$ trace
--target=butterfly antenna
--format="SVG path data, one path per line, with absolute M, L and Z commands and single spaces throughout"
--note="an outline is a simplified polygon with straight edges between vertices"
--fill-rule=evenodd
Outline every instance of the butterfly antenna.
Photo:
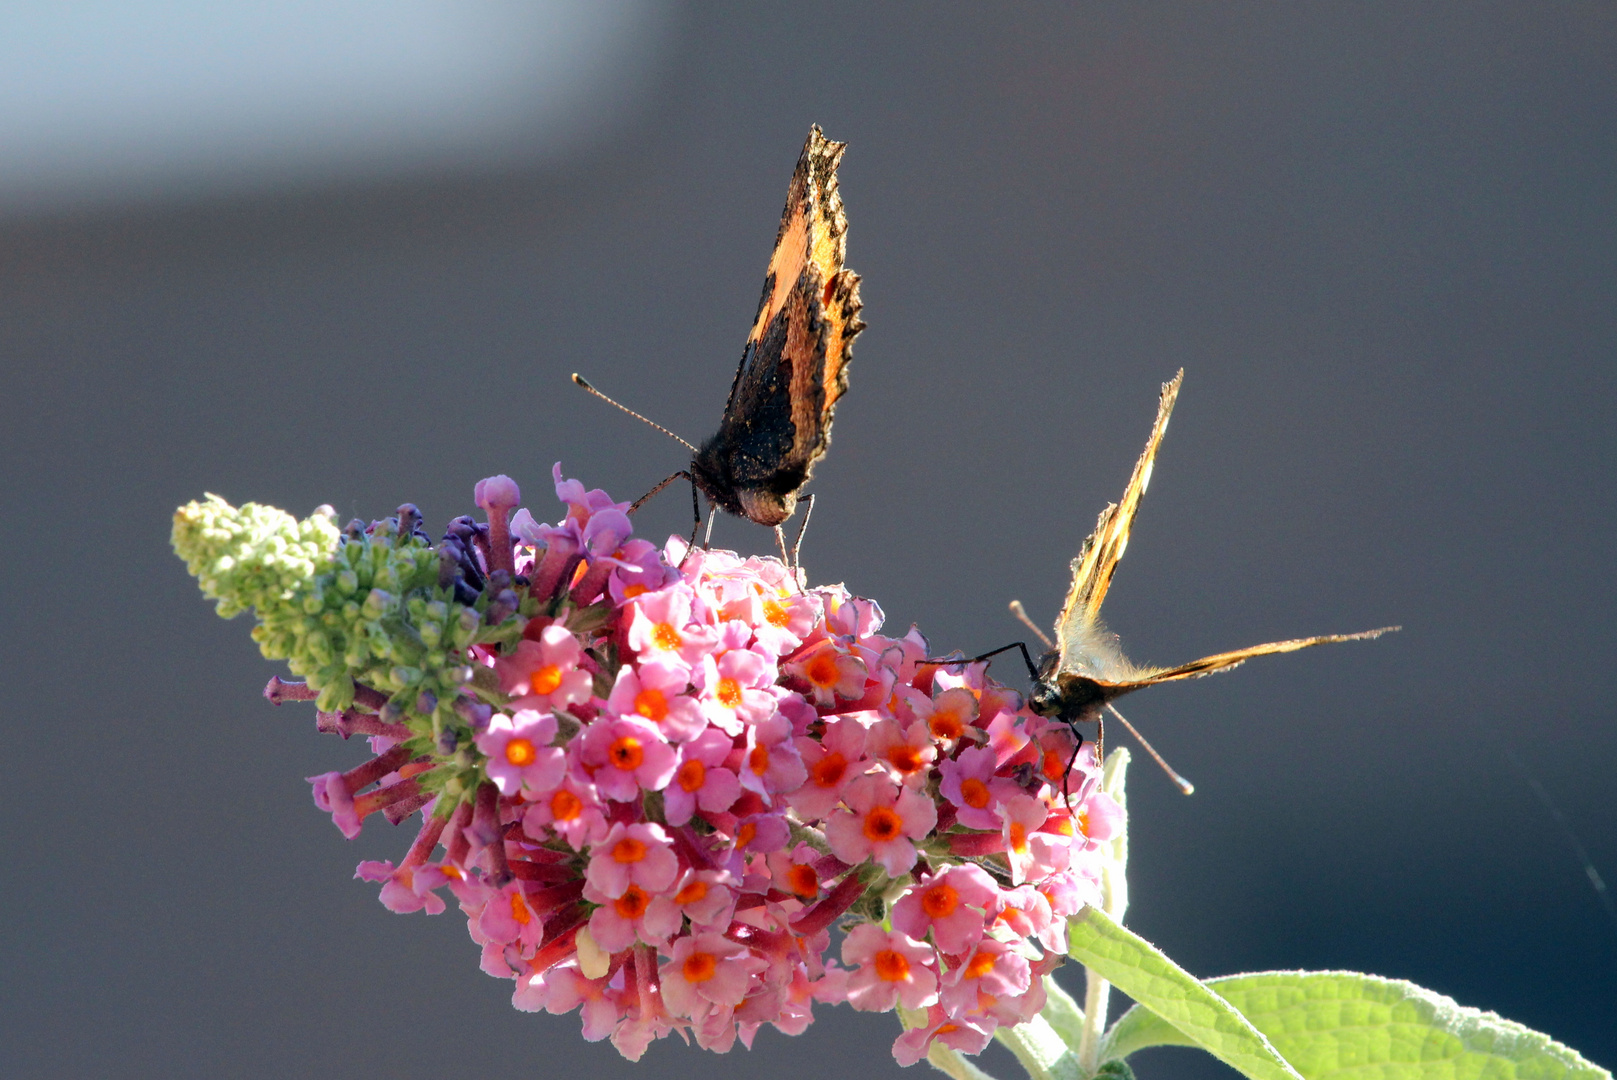
M 697 452 L 697 448 L 693 445 L 665 427 L 630 409 L 604 394 L 594 387 L 579 374 L 572 373 L 572 380 L 580 387 L 604 401 L 676 440 L 689 449 L 693 454 Z
M 1172 769 L 1154 748 L 1114 706 L 1108 703 L 1106 709 L 1118 719 L 1180 790 L 1182 794 L 1189 796 L 1194 790 L 1194 785 Z
M 1012 600 L 1009 605 L 1009 609 L 1013 615 L 1026 626 L 1044 645 L 1046 649 L 1055 649 L 1054 642 L 1029 618 L 1020 600 Z

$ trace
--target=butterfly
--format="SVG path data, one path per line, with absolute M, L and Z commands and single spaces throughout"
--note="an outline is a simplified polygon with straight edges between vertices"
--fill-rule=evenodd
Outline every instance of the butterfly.
M 828 449 L 835 406 L 847 389 L 852 340 L 866 326 L 860 319 L 859 275 L 844 267 L 847 222 L 835 172 L 847 145 L 829 140 L 813 125 L 797 162 L 755 316 L 717 433 L 696 447 L 656 424 L 693 451 L 689 471 L 676 472 L 633 505 L 638 506 L 678 478 L 687 479 L 720 509 L 776 529 L 795 511 L 799 493 Z M 575 373 L 574 382 L 605 398 Z
M 1262 644 L 1215 654 L 1172 667 L 1139 666 L 1124 658 L 1115 635 L 1108 632 L 1100 618 L 1100 609 L 1126 546 L 1183 378 L 1183 370 L 1162 386 L 1157 416 L 1143 454 L 1136 464 L 1120 502 L 1106 506 L 1071 566 L 1072 580 L 1055 627 L 1055 641 L 1034 674 L 1034 686 L 1027 703 L 1035 713 L 1070 723 L 1099 719 L 1103 709 L 1119 697 L 1159 683 L 1200 677 L 1236 666 L 1254 657 L 1289 652 L 1324 644 L 1376 638 L 1399 627 L 1385 627 L 1358 633 L 1316 636 Z
M 755 319 L 717 432 L 703 443 L 689 466 L 693 481 L 720 508 L 766 526 L 777 526 L 793 514 L 798 494 L 828 449 L 835 405 L 847 389 L 851 343 L 865 325 L 860 319 L 859 275 L 844 267 L 847 222 L 835 172 L 847 145 L 827 140 L 817 126 L 811 128 L 793 175 Z

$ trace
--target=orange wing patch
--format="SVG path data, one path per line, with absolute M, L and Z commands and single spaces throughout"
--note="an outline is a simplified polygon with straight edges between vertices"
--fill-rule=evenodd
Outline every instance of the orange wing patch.
M 792 514 L 797 494 L 828 447 L 835 404 L 846 391 L 852 340 L 862 328 L 857 274 L 843 267 L 847 226 L 836 171 L 846 145 L 828 140 L 816 126 L 810 131 L 792 179 L 756 313 L 718 433 L 704 443 L 692 460 L 692 478 L 720 507 L 761 524 L 777 525 Z

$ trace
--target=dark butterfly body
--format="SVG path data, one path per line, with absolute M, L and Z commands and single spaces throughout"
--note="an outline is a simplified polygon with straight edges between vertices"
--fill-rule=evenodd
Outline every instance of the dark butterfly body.
M 844 268 L 846 221 L 835 172 L 846 144 L 828 141 L 816 126 L 810 132 L 793 176 L 759 305 L 718 431 L 697 449 L 690 466 L 692 481 L 720 508 L 766 526 L 777 526 L 793 513 L 799 492 L 828 448 L 835 404 L 847 388 L 851 342 L 863 327 L 857 274 Z
M 1072 564 L 1073 578 L 1056 626 L 1056 643 L 1039 666 L 1028 705 L 1035 713 L 1069 722 L 1098 720 L 1103 710 L 1117 698 L 1150 685 L 1201 676 L 1236 666 L 1252 657 L 1293 651 L 1321 644 L 1374 638 L 1397 628 L 1387 627 L 1355 634 L 1319 636 L 1264 644 L 1217 654 L 1174 667 L 1140 667 L 1123 657 L 1115 636 L 1107 632 L 1099 617 L 1100 607 L 1125 548 L 1183 377 L 1183 371 L 1162 387 L 1157 418 L 1146 447 L 1131 476 L 1121 501 L 1102 510 L 1095 529 Z

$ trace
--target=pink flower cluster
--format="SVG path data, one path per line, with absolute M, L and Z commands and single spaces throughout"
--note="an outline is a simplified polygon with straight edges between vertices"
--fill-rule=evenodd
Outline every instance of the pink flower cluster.
M 527 590 L 520 641 L 500 648 L 476 646 L 468 662 L 486 668 L 504 700 L 476 729 L 474 782 L 452 800 L 446 788 L 424 810 L 424 828 L 401 863 L 362 862 L 357 876 L 382 883 L 381 901 L 394 912 L 444 911 L 443 889 L 460 903 L 488 974 L 514 980 L 518 1010 L 581 1011 L 586 1039 L 608 1038 L 629 1059 L 672 1031 L 722 1053 L 767 1022 L 792 1035 L 809 1026 L 814 1003 L 846 1002 L 861 1010 L 919 1009 L 926 1023 L 900 1035 L 893 1051 L 903 1065 L 922 1059 L 933 1039 L 965 1052 L 981 1051 L 997 1026 L 1028 1020 L 1044 1003 L 1043 977 L 1064 955 L 1066 917 L 1098 899 L 1103 845 L 1119 828 L 1121 808 L 1099 789 L 1097 767 L 1087 747 L 1075 759 L 1070 729 L 1030 713 L 1019 694 L 987 678 L 984 665 L 930 663 L 922 635 L 882 636 L 880 608 L 835 586 L 806 589 L 779 560 L 632 539 L 627 507 L 559 475 L 555 487 L 568 512 L 559 525 L 538 525 L 525 510 L 505 519 L 516 493 L 489 508 L 493 546 L 480 556 Z M 317 800 L 350 836 L 359 829 L 360 787 L 409 781 L 396 770 L 429 768 L 382 736 L 374 764 L 315 779 Z M 846 929 L 834 957 L 831 930 Z

